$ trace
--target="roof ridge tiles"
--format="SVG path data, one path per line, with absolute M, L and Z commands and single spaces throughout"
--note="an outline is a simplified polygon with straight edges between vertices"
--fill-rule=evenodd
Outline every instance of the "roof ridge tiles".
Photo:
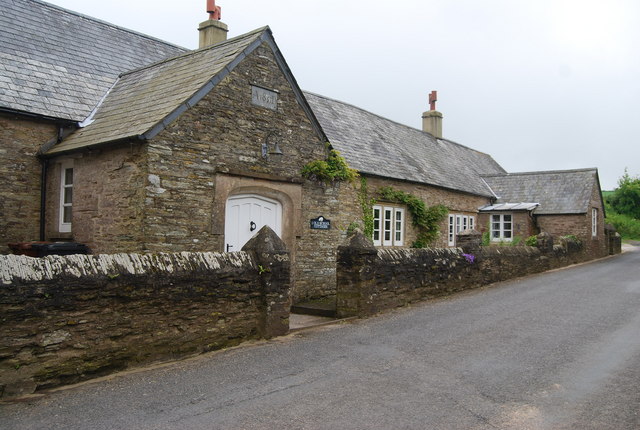
M 502 174 L 482 174 L 481 177 L 505 177 L 512 176 L 535 175 L 547 174 L 560 173 L 568 173 L 591 172 L 596 172 L 598 168 L 594 167 L 587 168 L 570 169 L 558 170 L 550 170 L 538 171 L 516 172 L 509 172 Z
M 264 26 L 262 27 L 227 40 L 214 45 L 193 50 L 188 51 L 178 55 L 171 57 L 131 70 L 123 72 L 118 76 L 121 77 L 136 73 L 156 67 L 159 65 L 168 63 L 179 60 L 183 58 L 201 53 L 206 51 L 220 48 L 237 42 L 243 39 L 250 39 L 253 37 L 257 38 L 265 32 L 270 30 L 269 26 Z

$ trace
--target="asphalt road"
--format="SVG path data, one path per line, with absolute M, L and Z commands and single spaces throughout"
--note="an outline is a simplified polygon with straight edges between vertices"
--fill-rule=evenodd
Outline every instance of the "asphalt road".
M 621 256 L 490 287 L 390 312 L 376 318 L 327 326 L 273 340 L 207 355 L 149 371 L 127 374 L 18 403 L 0 405 L 0 429 L 14 429 L 555 429 L 640 429 L 640 247 Z

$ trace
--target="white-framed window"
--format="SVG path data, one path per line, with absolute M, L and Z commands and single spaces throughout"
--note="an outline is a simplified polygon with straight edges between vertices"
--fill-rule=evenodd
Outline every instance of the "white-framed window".
M 491 241 L 512 241 L 512 214 L 491 214 Z
M 405 208 L 389 206 L 379 206 L 377 205 L 373 207 L 373 241 L 375 246 L 403 246 L 404 242 Z
M 474 229 L 475 223 L 475 216 L 460 215 L 454 214 L 449 214 L 448 219 L 448 246 L 455 246 L 456 242 L 456 235 L 462 231 Z
M 455 215 L 451 214 L 449 214 L 448 231 L 448 245 L 451 246 L 455 246 Z
M 592 237 L 596 237 L 597 236 L 598 218 L 598 209 L 596 208 L 592 208 Z
M 381 245 L 381 232 L 382 208 L 379 206 L 373 206 L 373 235 L 372 240 L 373 238 L 374 245 L 378 246 Z
M 66 161 L 60 164 L 61 173 L 60 182 L 60 194 L 59 217 L 59 232 L 71 232 L 72 218 L 73 192 L 74 170 L 72 161 Z

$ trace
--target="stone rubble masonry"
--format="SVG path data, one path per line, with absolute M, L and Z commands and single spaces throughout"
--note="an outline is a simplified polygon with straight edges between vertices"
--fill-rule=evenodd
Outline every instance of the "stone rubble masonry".
M 265 338 L 271 338 L 289 333 L 289 319 L 291 304 L 290 298 L 291 284 L 291 265 L 290 256 L 284 243 L 272 229 L 267 226 L 263 226 L 256 235 L 243 246 L 242 251 L 248 252 L 256 263 L 258 270 L 262 292 L 263 306 L 262 319 L 259 324 L 259 336 Z
M 95 149 L 91 151 L 75 154 L 71 157 L 60 157 L 50 161 L 47 185 L 46 236 L 49 240 L 70 239 L 88 246 L 93 252 L 104 253 L 129 252 L 142 252 L 145 241 L 142 225 L 146 180 L 146 153 L 140 145 L 125 144 L 112 147 L 107 150 Z M 58 232 L 61 171 L 60 166 L 65 160 L 72 160 L 74 171 L 72 234 Z
M 608 244 L 608 249 L 609 255 L 614 255 L 622 253 L 622 239 L 619 233 L 615 229 L 612 225 L 607 225 L 605 228 L 606 239 Z
M 232 346 L 249 339 L 267 338 L 288 333 L 291 279 L 289 254 L 284 245 L 270 229 L 266 228 L 240 253 L 178 253 L 51 256 L 40 259 L 11 255 L 0 255 L 0 397 L 9 398 L 31 393 L 39 389 L 77 382 L 128 368 Z
M 6 254 L 10 252 L 7 244 L 13 242 L 22 242 L 39 240 L 41 165 L 36 155 L 40 146 L 57 135 L 57 126 L 52 122 L 39 121 L 6 114 L 0 114 L 0 157 L 2 161 L 0 168 L 0 254 Z
M 604 210 L 600 196 L 600 191 L 597 184 L 594 184 L 587 213 L 579 214 L 536 214 L 534 210 L 533 220 L 526 211 L 506 212 L 495 212 L 496 214 L 503 213 L 511 213 L 513 217 L 513 235 L 524 240 L 529 236 L 543 232 L 549 233 L 552 237 L 558 237 L 570 235 L 576 236 L 584 244 L 584 251 L 592 258 L 599 258 L 609 254 L 609 241 L 605 232 L 604 215 Z M 484 213 L 479 215 L 478 229 L 483 233 L 490 230 L 489 226 L 491 213 Z M 592 217 L 591 211 L 592 207 L 598 209 L 597 235 L 593 237 L 591 229 Z
M 467 215 L 476 217 L 476 224 L 478 221 L 477 209 L 490 202 L 488 198 L 432 186 L 382 178 L 370 177 L 368 180 L 368 188 L 371 195 L 375 198 L 375 192 L 378 188 L 389 186 L 401 191 L 411 194 L 424 201 L 428 207 L 440 204 L 446 206 L 451 214 Z M 440 234 L 436 240 L 431 246 L 444 248 L 448 246 L 448 240 L 447 236 L 448 226 L 448 217 L 445 217 L 440 224 L 439 229 Z M 413 227 L 412 223 L 411 214 L 407 213 L 405 244 L 409 246 L 417 239 L 418 231 Z M 384 201 L 379 201 L 378 204 L 384 204 Z
M 48 178 L 47 239 L 69 239 L 88 245 L 94 253 L 135 252 L 190 252 L 224 251 L 225 204 L 230 195 L 257 194 L 277 200 L 283 205 L 283 239 L 291 253 L 290 260 L 295 261 L 299 249 L 305 262 L 317 268 L 312 274 L 303 267 L 292 276 L 313 291 L 321 291 L 326 284 L 335 293 L 335 247 L 340 241 L 340 230 L 319 233 L 309 229 L 308 220 L 322 215 L 339 223 L 338 188 L 325 187 L 302 178 L 300 171 L 307 162 L 327 158 L 327 149 L 296 99 L 294 92 L 267 45 L 263 45 L 251 54 L 206 96 L 152 140 L 111 145 L 58 158 L 52 161 L 53 169 Z M 74 191 L 73 232 L 68 234 L 57 233 L 60 177 L 59 163 L 73 157 L 75 178 Z M 278 92 L 278 106 L 276 111 L 252 104 L 252 84 Z M 270 144 L 277 140 L 284 155 L 262 158 L 262 145 L 270 133 Z M 321 238 L 322 244 L 312 244 L 314 238 Z
M 245 59 L 205 97 L 149 142 L 118 145 L 73 155 L 76 179 L 74 189 L 73 234 L 57 234 L 59 195 L 59 171 L 53 171 L 48 182 L 47 238 L 64 238 L 87 244 L 94 253 L 141 252 L 224 251 L 225 204 L 230 195 L 257 194 L 280 201 L 283 206 L 283 238 L 293 262 L 294 301 L 330 296 L 335 294 L 336 247 L 345 240 L 348 227 L 363 218 L 357 195 L 358 184 L 339 183 L 328 185 L 304 179 L 299 172 L 308 162 L 326 158 L 327 150 L 297 100 L 289 82 L 279 69 L 270 49 L 264 44 Z M 488 199 L 433 187 L 370 177 L 369 190 L 388 185 L 415 194 L 430 204 L 442 203 L 459 213 L 471 215 Z M 251 84 L 271 89 L 278 93 L 278 108 L 274 111 L 251 103 Z M 282 156 L 271 155 L 267 161 L 262 156 L 262 144 L 271 132 L 283 152 Z M 331 230 L 311 230 L 308 221 L 319 216 L 331 219 Z M 408 219 L 406 243 L 412 243 L 418 235 Z M 438 246 L 446 246 L 446 219 L 442 225 Z
M 338 245 L 346 240 L 348 227 L 351 223 L 361 221 L 362 213 L 357 199 L 356 188 L 360 184 L 339 183 L 329 186 L 323 186 L 311 181 L 306 181 L 303 186 L 303 202 L 302 213 L 305 232 L 297 241 L 297 253 L 295 263 L 295 283 L 293 303 L 320 298 L 335 296 L 336 286 L 336 254 Z M 310 230 L 310 220 L 322 216 L 331 221 L 331 230 Z
M 303 180 L 300 173 L 303 166 L 311 161 L 326 158 L 325 142 L 317 135 L 305 113 L 298 103 L 293 90 L 278 66 L 270 48 L 265 44 L 254 51 L 194 107 L 188 110 L 165 130 L 148 143 L 148 182 L 146 190 L 144 227 L 147 251 L 175 251 L 224 250 L 224 217 L 227 198 L 231 195 L 248 193 L 280 193 L 291 201 L 298 206 L 293 208 L 295 215 L 301 215 L 301 202 L 294 195 L 290 185 L 301 187 Z M 252 84 L 278 92 L 278 106 L 276 111 L 252 104 Z M 218 192 L 219 176 L 237 176 L 261 180 L 259 185 L 238 184 L 238 188 Z M 277 140 L 284 155 L 271 155 L 266 160 L 262 155 L 262 146 L 269 134 L 271 143 Z M 285 241 L 295 255 L 295 237 L 305 233 L 298 231 Z
M 337 267 L 337 313 L 340 318 L 355 316 L 364 317 L 385 310 L 407 305 L 411 303 L 451 293 L 569 265 L 591 259 L 580 242 L 565 240 L 559 245 L 552 246 L 544 252 L 538 248 L 526 246 L 498 246 L 480 247 L 476 244 L 466 243 L 466 248 L 390 249 L 376 249 L 369 239 L 360 234 L 355 234 L 349 243 L 338 248 Z M 475 231 L 475 241 L 480 241 L 481 235 Z
M 477 219 L 478 219 L 477 228 L 481 233 L 490 232 L 491 215 L 510 214 L 512 215 L 512 232 L 513 238 L 519 238 L 523 241 L 530 236 L 538 234 L 538 232 L 534 221 L 528 211 L 523 211 L 501 212 L 495 211 L 497 212 L 485 213 L 480 213 Z
M 270 47 L 262 45 L 247 57 L 207 95 L 149 142 L 127 142 L 72 154 L 75 175 L 74 188 L 73 233 L 57 232 L 59 204 L 60 158 L 52 160 L 47 185 L 47 239 L 66 239 L 86 244 L 95 253 L 134 252 L 225 252 L 225 206 L 229 197 L 241 194 L 255 194 L 279 201 L 283 208 L 282 238 L 291 254 L 293 302 L 336 295 L 336 254 L 338 245 L 346 240 L 346 232 L 350 225 L 362 222 L 363 214 L 358 199 L 359 182 L 327 185 L 303 178 L 299 172 L 309 162 L 326 158 L 328 149 L 297 100 L 293 88 L 279 68 Z M 477 216 L 476 223 L 482 229 L 486 227 L 477 214 L 477 208 L 489 203 L 488 198 L 421 184 L 383 178 L 368 175 L 368 187 L 373 198 L 378 188 L 388 186 L 415 195 L 428 205 L 443 204 L 454 214 Z M 252 104 L 252 84 L 278 93 L 277 109 L 273 110 Z M 262 158 L 262 145 L 268 137 L 278 143 L 284 155 Z M 331 220 L 331 230 L 311 230 L 308 221 L 319 216 Z M 409 247 L 418 236 L 407 211 L 405 243 Z M 440 235 L 432 246 L 447 248 L 447 217 L 440 224 Z M 516 217 L 516 226 L 521 225 L 525 236 L 531 227 Z M 589 219 L 582 217 L 575 220 L 583 224 Z
M 600 196 L 600 191 L 597 185 L 594 185 L 588 210 L 586 214 L 566 215 L 537 215 L 537 221 L 541 231 L 545 231 L 556 237 L 568 235 L 573 235 L 582 241 L 586 252 L 593 258 L 605 256 L 609 254 L 609 246 L 605 232 L 604 210 Z M 592 236 L 592 216 L 591 209 L 595 207 L 598 211 L 597 230 L 597 236 Z

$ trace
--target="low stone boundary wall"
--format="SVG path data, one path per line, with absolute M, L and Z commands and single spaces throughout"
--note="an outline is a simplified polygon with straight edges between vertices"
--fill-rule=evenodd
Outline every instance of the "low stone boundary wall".
M 555 246 L 547 240 L 540 240 L 541 248 L 524 246 L 511 247 L 507 246 L 479 247 L 479 241 L 465 248 L 429 249 L 376 249 L 368 239 L 359 234 L 354 236 L 348 246 L 338 247 L 337 268 L 337 313 L 339 317 L 357 316 L 361 317 L 426 299 L 493 283 L 576 263 L 586 259 L 581 245 L 577 242 L 567 241 Z
M 9 255 L 0 256 L 0 397 L 6 398 L 31 393 L 39 389 L 73 383 L 137 365 L 175 358 L 234 345 L 249 339 L 287 334 L 289 325 L 290 266 L 289 255 L 280 239 L 266 227 L 238 253 L 192 253 L 137 255 L 132 254 L 51 256 L 40 259 Z

